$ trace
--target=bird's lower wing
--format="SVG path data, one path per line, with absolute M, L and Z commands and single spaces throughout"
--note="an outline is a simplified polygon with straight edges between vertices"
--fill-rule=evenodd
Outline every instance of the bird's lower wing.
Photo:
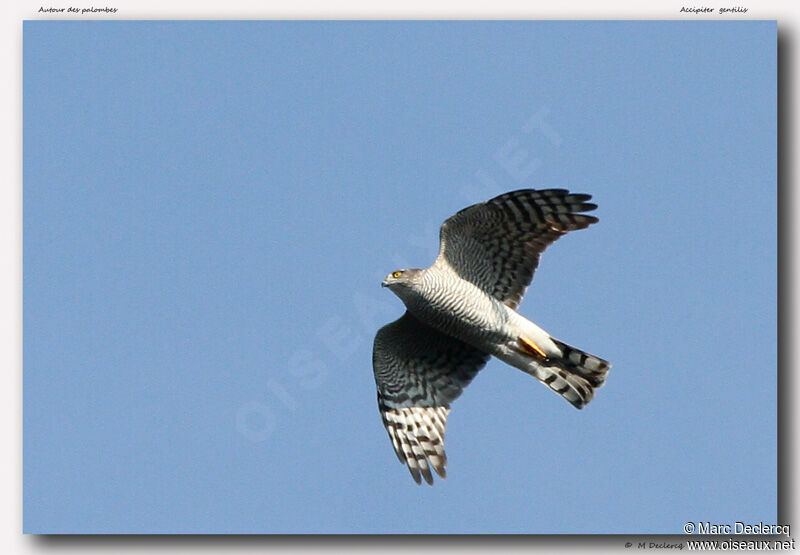
M 487 361 L 489 355 L 428 326 L 407 312 L 401 318 L 381 328 L 376 335 L 373 350 L 373 366 L 378 394 L 378 402 L 383 421 L 398 457 L 406 465 L 417 484 L 424 478 L 430 485 L 433 479 L 429 466 L 441 476 L 445 477 L 446 456 L 444 449 L 444 434 L 450 403 L 457 398 Z

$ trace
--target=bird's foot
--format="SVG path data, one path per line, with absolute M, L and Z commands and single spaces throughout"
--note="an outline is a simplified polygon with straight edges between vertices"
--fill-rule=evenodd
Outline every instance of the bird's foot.
M 529 353 L 537 357 L 537 358 L 546 359 L 548 358 L 547 354 L 532 340 L 524 335 L 520 335 L 518 339 L 519 339 L 520 343 L 524 346 Z

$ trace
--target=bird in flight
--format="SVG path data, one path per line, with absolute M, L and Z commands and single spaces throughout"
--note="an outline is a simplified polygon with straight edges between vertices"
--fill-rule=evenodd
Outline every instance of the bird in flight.
M 535 377 L 580 410 L 592 400 L 594 389 L 604 384 L 610 363 L 559 341 L 516 311 L 539 263 L 540 255 L 549 245 L 570 231 L 587 228 L 599 219 L 583 213 L 596 209 L 589 194 L 572 194 L 563 189 L 525 190 L 508 192 L 485 202 L 467 207 L 446 220 L 440 228 L 440 251 L 434 263 L 426 269 L 399 269 L 388 275 L 382 283 L 400 298 L 406 306 L 405 315 L 378 330 L 373 345 L 373 367 L 382 419 L 399 460 L 407 466 L 415 482 L 433 484 L 432 468 L 442 479 L 445 475 L 444 431 L 451 404 L 492 356 Z

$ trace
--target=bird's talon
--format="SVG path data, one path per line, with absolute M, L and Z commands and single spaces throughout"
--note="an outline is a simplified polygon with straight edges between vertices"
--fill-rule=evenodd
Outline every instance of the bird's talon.
M 520 336 L 519 339 L 522 344 L 533 354 L 546 361 L 548 358 L 547 354 L 532 340 L 524 336 Z

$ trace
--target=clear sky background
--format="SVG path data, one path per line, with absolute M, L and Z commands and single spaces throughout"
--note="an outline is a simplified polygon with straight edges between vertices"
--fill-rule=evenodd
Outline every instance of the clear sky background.
M 419 532 L 426 533 L 681 533 L 686 521 L 777 522 L 776 307 L 776 24 L 772 22 L 319 23 L 215 22 L 26 22 L 24 29 L 24 530 L 31 533 Z M 447 429 L 448 479 L 419 488 L 397 461 L 377 412 L 370 346 L 377 328 L 403 314 L 402 302 L 380 286 L 381 278 L 398 267 L 426 267 L 436 255 L 440 222 L 466 205 L 522 187 L 561 187 L 595 195 L 600 223 L 561 240 L 546 253 L 520 311 L 558 338 L 612 361 L 611 377 L 587 408 L 579 412 L 530 377 L 497 361 L 490 362 L 453 406 Z

